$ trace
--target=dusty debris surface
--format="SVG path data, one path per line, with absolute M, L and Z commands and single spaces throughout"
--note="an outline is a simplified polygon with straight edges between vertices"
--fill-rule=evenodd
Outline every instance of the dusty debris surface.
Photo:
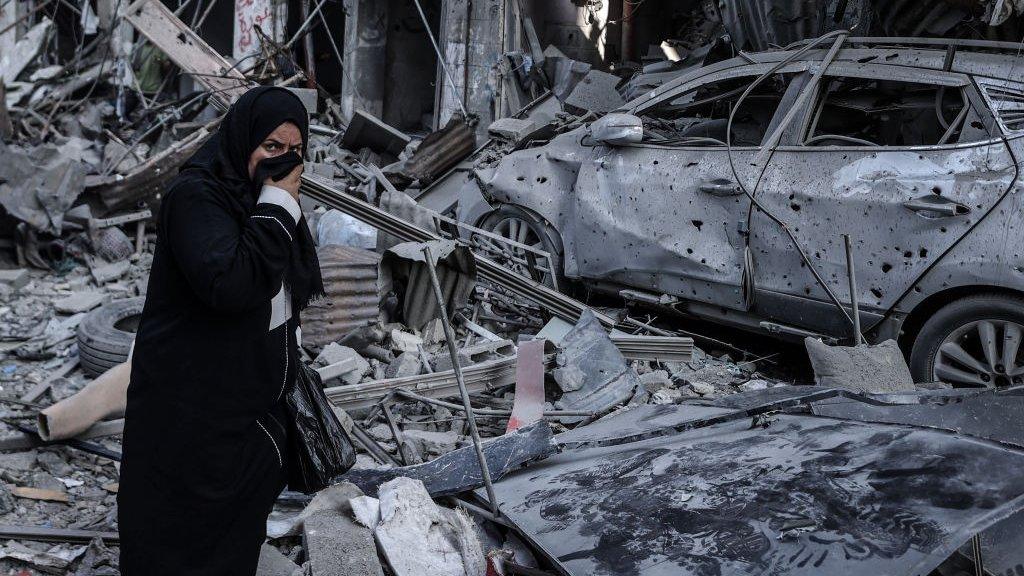
M 259 561 L 259 576 L 726 575 L 1024 575 L 1024 353 L 1024 266 L 1016 240 L 1024 95 L 1017 43 L 1024 28 L 1024 1 L 896 3 L 873 0 L 557 0 L 276 2 L 0 0 L 0 575 L 119 575 L 116 493 L 133 337 L 145 300 L 163 186 L 215 130 L 229 104 L 250 86 L 276 84 L 294 90 L 311 114 L 300 205 L 318 249 L 327 298 L 302 311 L 302 361 L 315 370 L 357 462 L 315 494 L 284 491 L 273 507 Z M 800 342 L 807 348 L 743 337 L 708 322 Z

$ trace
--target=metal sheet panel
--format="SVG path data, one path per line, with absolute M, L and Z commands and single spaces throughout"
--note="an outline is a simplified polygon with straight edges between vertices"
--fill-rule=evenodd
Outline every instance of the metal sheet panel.
M 354 328 L 378 321 L 380 314 L 380 298 L 378 276 L 378 263 L 381 257 L 376 253 L 367 249 L 335 245 L 321 247 L 318 251 L 327 299 L 326 303 L 310 306 L 301 312 L 303 342 L 323 346 L 338 339 Z

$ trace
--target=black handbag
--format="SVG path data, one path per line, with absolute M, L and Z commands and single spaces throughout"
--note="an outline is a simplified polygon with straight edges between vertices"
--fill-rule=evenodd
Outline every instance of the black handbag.
M 333 478 L 347 471 L 354 465 L 356 456 L 351 440 L 334 413 L 323 389 L 321 378 L 315 370 L 300 362 L 296 380 L 285 398 L 289 421 L 289 458 L 288 483 L 289 489 L 307 494 L 314 493 L 328 486 Z

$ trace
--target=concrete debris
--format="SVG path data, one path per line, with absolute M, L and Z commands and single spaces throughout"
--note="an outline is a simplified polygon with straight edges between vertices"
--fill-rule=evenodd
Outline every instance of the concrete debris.
M 591 70 L 575 87 L 572 92 L 565 100 L 565 105 L 580 111 L 604 114 L 621 107 L 625 102 L 615 87 L 621 82 L 620 77 L 597 70 Z
M 992 43 L 1024 27 L 1024 1 L 940 2 L 923 11 L 911 3 L 750 0 L 668 3 L 574 1 L 556 9 L 507 0 L 485 16 L 466 2 L 447 3 L 439 29 L 447 66 L 440 69 L 417 12 L 373 2 L 347 2 L 343 48 L 295 29 L 295 16 L 234 39 L 199 23 L 204 12 L 174 14 L 159 2 L 142 0 L 120 17 L 101 4 L 17 2 L 0 10 L 0 418 L 11 431 L 0 436 L 0 573 L 117 575 L 117 464 L 131 364 L 128 358 L 149 280 L 161 198 L 171 177 L 214 134 L 227 106 L 251 85 L 289 85 L 311 113 L 300 207 L 316 241 L 327 298 L 302 311 L 302 360 L 316 368 L 359 453 L 356 466 L 311 499 L 284 492 L 269 518 L 257 574 L 277 576 L 533 573 L 521 567 L 572 574 L 727 572 L 768 562 L 780 574 L 841 573 L 930 573 L 970 573 L 952 551 L 999 515 L 1010 523 L 980 540 L 992 573 L 1020 573 L 1017 500 L 1018 419 L 1012 419 L 1013 387 L 1024 384 L 1020 304 L 1020 247 L 1010 241 L 1020 218 L 1004 198 L 1017 184 L 1023 89 L 1010 72 L 1020 46 Z M 475 425 L 471 428 L 425 262 L 424 246 L 432 250 Z M 806 340 L 804 349 L 736 334 L 694 335 L 688 316 Z M 767 540 L 721 528 L 721 500 L 742 502 Z M 497 496 L 497 519 L 482 503 L 485 481 L 471 441 L 479 435 Z M 855 526 L 838 554 L 811 536 L 825 525 Z M 829 35 L 812 51 L 795 44 L 839 29 L 900 37 L 880 41 Z M 800 160 L 774 139 L 794 132 L 781 121 L 807 124 Z M 835 346 L 852 340 L 851 293 L 870 344 Z M 819 477 L 821 453 L 829 453 L 829 474 L 844 478 L 842 498 Z M 777 149 L 760 180 L 749 173 L 758 147 Z M 657 523 L 666 509 L 685 518 L 683 537 Z M 280 49 L 292 37 L 303 39 L 305 56 L 291 60 Z M 937 454 L 953 468 L 907 461 L 907 454 Z M 836 238 L 851 234 L 853 279 Z M 753 79 L 781 62 L 785 65 L 742 98 Z M 1000 443 L 967 449 L 963 435 Z M 743 192 L 757 179 L 757 210 Z M 805 460 L 773 468 L 779 453 Z M 213 48 L 242 42 L 227 57 Z M 318 56 L 333 54 L 345 73 Z
M 853 347 L 829 346 L 817 339 L 807 338 L 804 342 L 814 371 L 816 384 L 820 386 L 875 393 L 888 393 L 915 390 L 914 382 L 901 350 L 895 341 L 889 340 L 873 346 L 864 345 Z
M 303 545 L 308 558 L 312 574 L 328 576 L 383 576 L 384 572 L 378 559 L 373 533 L 367 528 L 357 523 L 347 514 L 321 512 L 313 515 L 305 520 L 303 527 Z
M 435 504 L 420 481 L 400 476 L 380 486 L 380 523 L 373 533 L 395 576 L 416 576 L 424 574 L 455 576 L 484 574 L 486 570 L 484 555 L 474 525 L 461 510 L 445 510 Z

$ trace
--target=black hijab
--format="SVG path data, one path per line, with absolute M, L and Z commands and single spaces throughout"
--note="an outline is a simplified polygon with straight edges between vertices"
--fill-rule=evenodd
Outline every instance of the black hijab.
M 297 96 L 284 88 L 268 86 L 261 86 L 249 90 L 233 104 L 223 119 L 217 132 L 182 168 L 179 181 L 195 183 L 202 180 L 230 196 L 235 214 L 242 221 L 254 210 L 261 189 L 266 178 L 280 180 L 303 160 L 300 156 L 291 152 L 261 161 L 257 166 L 254 177 L 249 178 L 248 165 L 251 155 L 271 132 L 285 122 L 291 122 L 299 128 L 302 138 L 304 154 L 308 145 L 308 116 L 304 106 Z M 291 265 L 284 279 L 290 291 L 294 310 L 301 310 L 311 302 L 325 295 L 314 241 L 303 215 L 297 224 L 297 237 L 292 246 Z

